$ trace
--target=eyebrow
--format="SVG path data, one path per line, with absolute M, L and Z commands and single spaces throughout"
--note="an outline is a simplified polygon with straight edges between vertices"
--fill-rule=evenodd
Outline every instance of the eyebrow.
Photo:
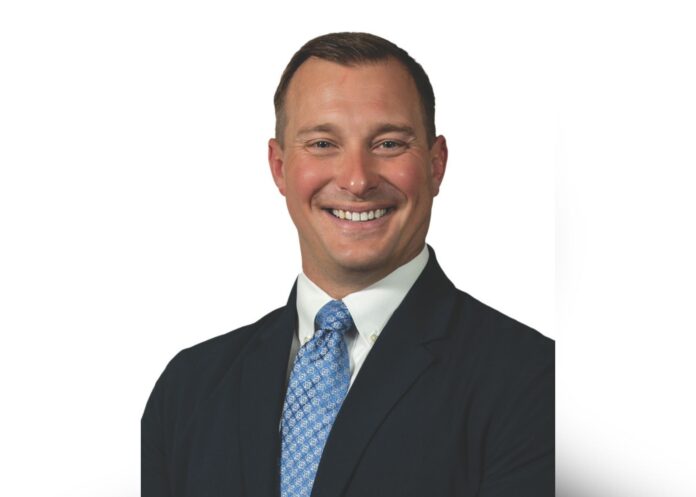
M 405 125 L 399 125 L 388 123 L 379 125 L 375 130 L 374 135 L 393 132 L 400 133 L 412 136 L 416 136 L 415 130 L 411 126 Z
M 297 134 L 298 137 L 309 134 L 314 133 L 338 133 L 337 129 L 334 125 L 327 123 L 323 123 L 313 126 L 306 127 L 300 129 Z
M 405 125 L 400 125 L 389 123 L 384 123 L 375 127 L 374 131 L 371 134 L 376 136 L 381 134 L 393 132 L 405 134 L 411 136 L 416 136 L 415 130 L 411 126 Z M 301 137 L 308 134 L 315 133 L 327 133 L 340 134 L 336 126 L 329 123 L 324 123 L 313 126 L 310 126 L 302 128 L 297 132 L 297 137 Z

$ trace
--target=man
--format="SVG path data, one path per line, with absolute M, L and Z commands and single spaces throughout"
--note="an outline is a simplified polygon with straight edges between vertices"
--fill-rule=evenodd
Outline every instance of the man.
M 425 242 L 433 199 L 437 195 L 447 164 L 446 138 L 435 134 L 433 93 L 426 72 L 404 51 L 387 41 L 368 34 L 338 33 L 311 40 L 290 60 L 276 92 L 276 138 L 270 140 L 268 157 L 272 175 L 298 230 L 303 267 L 285 307 L 274 311 L 253 324 L 182 351 L 171 361 L 153 389 L 142 419 L 142 496 L 147 497 L 259 496 L 312 497 L 425 496 L 540 497 L 553 495 L 554 380 L 553 341 L 458 291 L 446 277 Z

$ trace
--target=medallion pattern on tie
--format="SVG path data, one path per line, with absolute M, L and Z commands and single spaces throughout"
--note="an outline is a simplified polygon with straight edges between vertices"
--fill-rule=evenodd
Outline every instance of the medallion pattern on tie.
M 290 377 L 282 414 L 281 433 L 282 440 L 280 470 L 281 497 L 309 497 L 326 440 L 349 387 L 350 379 L 350 363 L 344 335 L 353 325 L 352 317 L 342 301 L 333 300 L 322 307 L 316 315 L 314 336 L 301 347 L 296 357 Z

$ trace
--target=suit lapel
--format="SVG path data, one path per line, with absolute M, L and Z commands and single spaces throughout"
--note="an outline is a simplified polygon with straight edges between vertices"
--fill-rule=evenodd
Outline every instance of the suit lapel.
M 456 294 L 452 285 L 439 267 L 431 248 L 429 261 L 425 269 L 385 327 L 364 363 L 337 416 L 324 449 L 312 492 L 312 497 L 335 497 L 343 493 L 364 450 L 381 423 L 393 407 L 434 360 L 434 356 L 423 346 L 427 342 L 442 338 L 447 334 L 447 324 Z
M 245 358 L 242 373 L 240 403 L 240 433 L 245 494 L 250 497 L 275 497 L 279 495 L 279 462 L 280 448 L 279 423 L 285 394 L 285 382 L 292 338 L 296 327 L 296 317 L 295 288 L 293 288 L 288 303 L 279 318 L 262 330 L 254 348 Z

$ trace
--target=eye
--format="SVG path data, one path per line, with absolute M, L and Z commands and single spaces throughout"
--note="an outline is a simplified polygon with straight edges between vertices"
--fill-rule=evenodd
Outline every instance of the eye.
M 404 142 L 397 140 L 386 139 L 377 143 L 374 150 L 383 154 L 391 155 L 400 153 L 405 150 L 406 145 Z
M 389 149 L 393 149 L 398 147 L 402 144 L 393 140 L 386 140 L 382 142 L 378 145 L 382 148 Z
M 334 145 L 330 142 L 325 140 L 318 140 L 309 144 L 310 148 L 323 149 L 327 149 L 332 147 Z

